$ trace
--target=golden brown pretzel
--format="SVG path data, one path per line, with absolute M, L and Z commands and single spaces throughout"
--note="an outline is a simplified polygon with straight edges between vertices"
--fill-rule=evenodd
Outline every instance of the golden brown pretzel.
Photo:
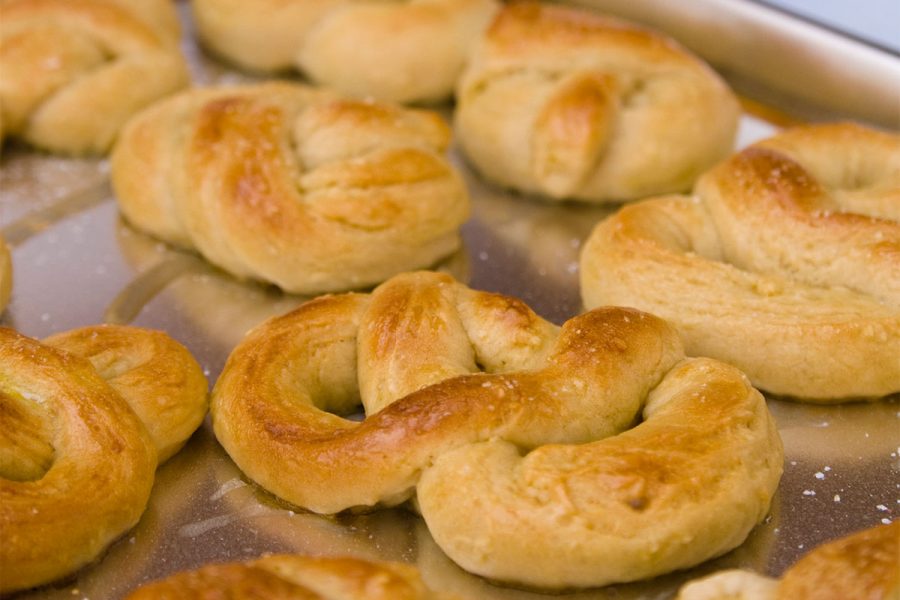
M 103 153 L 108 150 L 124 122 L 144 106 L 187 85 L 189 80 L 185 62 L 179 51 L 179 23 L 171 0 L 7 0 L 0 4 L 0 141 L 5 136 L 17 136 L 40 148 L 67 154 Z
M 736 369 L 708 359 L 685 359 L 676 333 L 660 319 L 635 311 L 608 307 L 574 318 L 559 330 L 513 298 L 474 291 L 438 273 L 398 275 L 368 295 L 352 294 L 322 297 L 253 330 L 231 355 L 212 395 L 211 410 L 216 437 L 247 476 L 287 501 L 320 513 L 400 503 L 415 495 L 424 518 L 440 547 L 465 569 L 493 578 L 544 587 L 588 586 L 644 578 L 700 562 L 736 547 L 765 515 L 781 473 L 782 446 L 764 401 Z M 361 424 L 336 416 L 353 410 L 361 398 L 368 416 Z
M 818 402 L 833 402 L 853 398 L 876 398 L 900 391 L 900 137 L 850 124 L 814 125 L 787 131 L 738 153 L 700 178 L 693 197 L 658 198 L 627 207 L 597 226 L 584 247 L 581 259 L 582 295 L 586 307 L 612 303 L 653 311 L 678 327 L 689 353 L 711 356 L 735 365 L 747 373 L 755 385 L 775 393 Z
M 131 327 L 95 326 L 57 335 L 42 343 L 0 327 L 0 459 L 0 529 L 4 543 L 0 544 L 0 592 L 18 590 L 48 582 L 68 574 L 96 558 L 111 542 L 135 525 L 145 508 L 158 463 L 179 448 L 202 421 L 206 408 L 206 384 L 199 366 L 182 346 L 164 334 Z
M 516 1 L 502 9 L 474 51 L 458 85 L 455 124 L 461 146 L 475 167 L 487 178 L 502 185 L 557 200 L 567 198 L 591 202 L 620 201 L 653 194 L 687 189 L 701 172 L 726 155 L 732 146 L 740 108 L 735 98 L 717 74 L 670 39 L 628 23 L 575 8 Z
M 12 261 L 9 249 L 1 234 L 0 236 L 0 314 L 5 309 L 10 299 L 12 284 Z
M 270 555 L 250 562 L 208 565 L 196 570 L 179 573 L 160 581 L 143 586 L 127 597 L 127 600 L 141 600 L 162 599 L 166 600 L 223 597 L 242 599 L 248 598 L 298 600 L 451 600 L 449 596 L 428 589 L 414 567 L 402 563 L 374 561 L 345 557 L 312 557 L 296 555 Z
M 842 600 L 854 598 L 870 600 L 892 600 L 900 597 L 900 521 L 889 524 L 876 526 L 835 540 L 815 548 L 792 566 L 777 580 L 741 570 L 724 571 L 690 583 L 680 590 L 678 600 Z
M 174 244 L 197 248 L 207 259 L 235 275 L 268 281 L 294 293 L 314 293 L 372 285 L 406 269 L 430 266 L 459 247 L 458 227 L 468 216 L 468 195 L 460 178 L 441 154 L 449 141 L 449 130 L 437 114 L 383 104 L 341 99 L 330 93 L 288 83 L 270 83 L 230 88 L 193 90 L 155 105 L 130 122 L 112 155 L 112 179 L 123 214 L 137 227 Z
M 178 451 L 201 423 L 208 411 L 207 395 L 208 383 L 200 367 L 187 349 L 163 332 L 125 326 L 92 326 L 60 333 L 45 339 L 43 343 L 87 359 L 103 379 L 125 400 L 147 429 L 157 451 L 159 464 L 163 463 Z
M 218 54 L 246 68 L 269 71 L 298 67 L 314 81 L 358 97 L 372 97 L 400 102 L 436 101 L 448 98 L 461 71 L 470 45 L 486 26 L 497 5 L 496 0 L 416 0 L 400 2 L 358 2 L 351 0 L 266 0 L 250 3 L 239 0 L 192 0 L 193 13 L 202 42 Z

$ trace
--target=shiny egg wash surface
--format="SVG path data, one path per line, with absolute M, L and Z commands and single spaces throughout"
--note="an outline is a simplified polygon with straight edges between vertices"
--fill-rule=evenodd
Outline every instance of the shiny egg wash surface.
M 345 555 L 403 561 L 418 565 L 430 586 L 468 598 L 507 600 L 544 598 L 669 598 L 683 581 L 723 568 L 741 567 L 776 575 L 820 543 L 863 528 L 893 521 L 900 510 L 900 399 L 893 397 L 875 403 L 815 406 L 774 399 L 768 400 L 785 445 L 784 474 L 769 516 L 738 549 L 694 569 L 644 582 L 552 595 L 500 586 L 465 572 L 451 562 L 435 544 L 420 517 L 402 508 L 322 518 L 285 504 L 248 481 L 216 442 L 208 420 L 182 451 L 159 469 L 148 508 L 137 526 L 109 548 L 101 559 L 68 579 L 18 597 L 29 598 L 114 600 L 147 581 L 210 562 L 247 559 L 269 552 Z M 6 147 L 0 163 L 0 230 L 12 249 L 15 272 L 12 301 L 0 321 L 34 338 L 101 321 L 163 329 L 190 349 L 213 384 L 231 350 L 249 329 L 271 316 L 283 314 L 306 300 L 263 285 L 237 282 L 194 255 L 171 248 L 131 228 L 120 218 L 109 186 L 107 160 L 48 157 L 14 145 Z M 473 198 L 473 216 L 463 227 L 463 248 L 438 266 L 471 287 L 516 296 L 544 317 L 558 324 L 579 312 L 578 257 L 581 245 L 595 223 L 615 208 L 544 204 L 483 183 L 456 153 L 452 158 L 463 170 Z M 204 57 L 192 43 L 185 43 L 198 83 L 231 82 L 247 79 Z M 745 114 L 740 133 L 740 146 L 772 133 L 774 125 Z

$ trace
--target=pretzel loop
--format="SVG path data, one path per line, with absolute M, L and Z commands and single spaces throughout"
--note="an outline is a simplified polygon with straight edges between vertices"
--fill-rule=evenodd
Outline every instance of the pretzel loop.
M 697 176 L 727 154 L 733 141 L 740 109 L 732 93 L 713 71 L 670 39 L 630 23 L 575 8 L 528 2 L 512 2 L 501 9 L 483 37 L 474 45 L 469 61 L 457 85 L 457 109 L 453 117 L 460 144 L 475 168 L 493 182 L 554 200 L 573 199 L 596 203 L 625 200 L 688 188 Z
M 319 298 L 254 330 L 232 353 L 213 391 L 212 414 L 216 436 L 241 469 L 266 489 L 295 504 L 322 513 L 401 503 L 414 495 L 440 547 L 465 568 L 492 577 L 546 587 L 598 585 L 648 576 L 696 563 L 735 547 L 765 514 L 781 473 L 781 445 L 762 397 L 731 367 L 709 360 L 685 361 L 678 337 L 662 320 L 636 311 L 608 307 L 573 318 L 558 330 L 515 299 L 472 290 L 434 272 L 397 275 L 368 296 L 356 294 Z M 725 508 L 709 533 L 686 536 L 704 518 Z M 351 412 L 361 401 L 367 417 L 360 423 L 332 413 Z M 553 533 L 560 526 L 571 538 Z
M 139 3 L 113 0 L 15 0 L 4 3 L 0 12 L 0 93 L 0 136 L 18 136 L 39 147 L 67 154 L 102 153 L 107 151 L 125 121 L 145 105 L 186 85 L 189 81 L 186 65 L 178 50 L 179 26 L 172 5 L 165 0 Z
M 344 99 L 326 91 L 287 83 L 271 82 L 266 84 L 193 90 L 157 104 L 130 121 L 112 155 L 112 180 L 122 212 L 134 225 L 169 242 L 197 249 L 207 259 L 237 276 L 271 282 L 293 293 L 312 293 L 359 288 L 379 282 L 404 269 L 428 267 L 459 248 L 458 226 L 468 217 L 468 194 L 459 176 L 441 154 L 449 142 L 449 130 L 437 114 L 390 105 Z
M 900 391 L 900 136 L 847 123 L 803 127 L 786 131 L 743 150 L 701 177 L 692 197 L 662 197 L 629 206 L 596 227 L 583 248 L 581 260 L 582 293 L 586 307 L 611 303 L 637 307 L 659 314 L 677 326 L 691 354 L 715 357 L 740 367 L 762 389 L 803 400 L 828 403 L 857 399 L 876 399 Z
M 204 419 L 207 405 L 205 376 L 187 350 L 164 334 L 132 327 L 98 326 L 61 333 L 42 343 L 0 327 L 0 529 L 4 541 L 0 546 L 0 593 L 41 585 L 69 574 L 98 557 L 106 547 L 138 522 L 148 500 L 157 465 L 180 448 Z

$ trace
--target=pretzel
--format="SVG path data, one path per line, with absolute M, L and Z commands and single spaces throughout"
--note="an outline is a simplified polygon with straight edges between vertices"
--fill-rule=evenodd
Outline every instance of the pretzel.
M 10 251 L 1 234 L 0 236 L 0 314 L 4 311 L 10 299 L 12 284 L 12 263 Z
M 19 137 L 39 148 L 59 153 L 76 155 L 107 152 L 121 127 L 130 116 L 153 101 L 186 86 L 189 80 L 186 64 L 179 50 L 179 22 L 170 0 L 6 0 L 0 6 L 0 141 L 6 136 Z
M 513 298 L 471 290 L 440 273 L 397 275 L 369 295 L 351 294 L 321 297 L 254 329 L 230 356 L 211 396 L 211 413 L 217 438 L 244 473 L 264 488 L 287 501 L 318 513 L 396 505 L 414 497 L 438 545 L 464 569 L 495 579 L 548 588 L 597 585 L 639 579 L 695 564 L 736 547 L 765 515 L 781 474 L 782 446 L 762 396 L 732 367 L 707 359 L 685 359 L 676 332 L 658 318 L 632 310 L 606 307 L 569 320 L 560 331 Z M 353 411 L 361 398 L 367 417 L 361 424 L 338 416 Z
M 860 398 L 877 398 L 900 391 L 900 137 L 847 123 L 798 127 L 747 148 L 700 178 L 692 197 L 664 197 L 627 207 L 597 226 L 582 249 L 581 266 L 582 296 L 586 307 L 615 303 L 650 311 L 672 322 L 678 329 L 689 353 L 715 357 L 741 368 L 757 386 L 779 395 L 823 403 Z
M 260 71 L 275 71 L 297 67 L 314 81 L 358 97 L 371 97 L 400 102 L 421 102 L 443 100 L 450 96 L 472 42 L 485 28 L 497 6 L 496 0 L 414 0 L 406 2 L 359 2 L 351 0 L 330 0 L 311 2 L 304 0 L 266 0 L 249 3 L 238 0 L 193 0 L 192 7 L 200 38 L 209 49 L 244 68 Z
M 404 270 L 430 266 L 459 247 L 458 226 L 468 217 L 468 196 L 463 182 L 441 154 L 449 142 L 449 130 L 437 114 L 388 105 L 341 99 L 328 92 L 286 83 L 272 83 L 230 88 L 192 90 L 155 105 L 129 123 L 112 155 L 112 181 L 122 212 L 136 227 L 174 244 L 196 249 L 209 261 L 239 277 L 271 282 L 288 291 L 304 294 L 364 287 L 376 283 Z
M 888 600 L 900 596 L 900 522 L 875 526 L 822 545 L 807 554 L 785 572 L 779 580 L 740 570 L 724 571 L 687 584 L 680 591 L 677 600 L 801 600 L 814 598 L 818 600 L 845 600 L 851 598 L 863 598 L 871 600 Z
M 538 194 L 549 200 L 573 199 L 588 202 L 618 201 L 689 188 L 696 176 L 726 155 L 732 147 L 740 109 L 731 91 L 713 71 L 669 38 L 626 22 L 578 9 L 518 1 L 503 8 L 475 48 L 457 87 L 456 132 L 462 148 L 476 169 L 489 180 L 517 190 Z
M 109 544 L 136 524 L 146 506 L 157 464 L 175 452 L 201 423 L 206 411 L 206 383 L 202 372 L 187 350 L 163 333 L 122 326 L 95 326 L 56 335 L 41 343 L 7 328 L 0 328 L 0 529 L 4 543 L 0 544 L 0 593 L 24 589 L 59 579 L 98 557 Z
M 231 598 L 265 598 L 275 600 L 448 600 L 452 597 L 429 590 L 414 567 L 402 563 L 364 560 L 346 557 L 311 557 L 285 554 L 267 556 L 253 561 L 208 565 L 196 570 L 179 573 L 157 582 L 144 586 L 128 596 L 125 600 L 181 599 L 208 598 L 212 595 Z

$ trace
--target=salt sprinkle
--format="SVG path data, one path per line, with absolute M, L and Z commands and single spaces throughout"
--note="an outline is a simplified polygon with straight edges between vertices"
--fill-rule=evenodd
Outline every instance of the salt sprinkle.
M 823 470 L 826 472 L 828 472 L 832 470 L 830 466 L 824 466 Z
M 888 518 L 884 518 L 880 520 L 883 524 L 888 525 L 892 523 L 892 520 Z
M 834 502 L 840 502 L 841 500 L 841 499 L 840 495 L 836 494 L 834 496 Z
M 887 511 L 889 510 L 888 507 L 882 504 L 880 504 L 876 506 L 877 509 L 881 511 Z
M 823 480 L 825 479 L 825 474 L 822 472 L 816 472 L 815 475 L 814 475 L 816 479 Z
M 802 492 L 804 496 L 815 496 L 816 494 L 817 493 L 813 490 L 805 490 Z

